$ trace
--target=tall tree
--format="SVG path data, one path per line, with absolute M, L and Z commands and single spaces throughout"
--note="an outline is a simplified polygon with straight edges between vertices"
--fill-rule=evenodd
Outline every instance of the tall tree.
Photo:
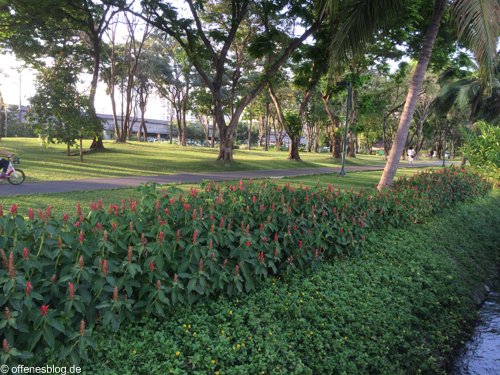
M 500 7 L 497 0 L 455 0 L 451 2 L 444 0 L 435 0 L 432 15 L 424 36 L 416 68 L 411 81 L 395 139 L 390 152 L 389 158 L 378 186 L 381 189 L 391 184 L 398 167 L 418 97 L 445 10 L 450 6 L 451 14 L 457 26 L 458 38 L 469 48 L 473 51 L 481 67 L 481 74 L 483 85 L 487 86 L 493 75 L 497 41 L 500 29 Z M 365 42 L 372 39 L 375 32 L 383 27 L 389 27 L 402 19 L 401 14 L 405 14 L 404 9 L 409 3 L 403 0 L 369 0 L 362 2 L 356 2 L 341 28 L 342 32 L 334 37 L 334 50 L 344 52 L 352 48 L 356 49 Z M 335 3 L 333 0 L 328 3 Z
M 243 111 L 266 86 L 267 82 L 287 60 L 291 53 L 316 31 L 326 16 L 324 12 L 315 10 L 314 2 L 267 1 L 256 3 L 246 0 L 219 1 L 215 2 L 186 0 L 190 15 L 187 19 L 182 17 L 172 5 L 164 2 L 151 0 L 143 3 L 144 8 L 141 16 L 160 30 L 173 37 L 186 52 L 191 62 L 210 91 L 213 100 L 214 114 L 220 137 L 220 146 L 218 160 L 229 161 L 233 160 L 232 145 L 235 130 Z M 271 61 L 267 61 L 265 65 L 254 66 L 253 71 L 260 71 L 256 79 L 245 87 L 235 86 L 236 103 L 228 103 L 232 108 L 225 107 L 226 90 L 235 82 L 228 82 L 229 61 L 234 58 L 234 45 L 241 37 L 242 25 L 249 20 L 250 15 L 263 11 L 262 6 L 273 4 L 276 13 L 288 13 L 288 17 L 302 24 L 303 31 L 299 36 L 291 35 L 286 43 L 274 46 L 276 53 Z M 216 28 L 214 19 L 219 21 Z M 260 22 L 256 17 L 252 21 Z M 248 43 L 245 47 L 253 43 Z
M 81 62 L 92 76 L 90 84 L 89 96 L 90 102 L 90 114 L 96 118 L 95 105 L 95 99 L 101 63 L 102 38 L 113 16 L 122 10 L 113 6 L 110 1 L 84 0 L 19 0 L 10 2 L 0 10 L 5 15 L 4 22 L 0 27 L 0 35 L 3 28 L 10 30 L 0 42 L 6 47 L 14 52 L 16 56 L 35 66 L 44 67 L 46 57 L 78 54 Z M 92 149 L 103 149 L 102 136 L 102 131 L 97 130 L 93 138 Z M 125 0 L 112 1 L 126 10 L 128 6 Z

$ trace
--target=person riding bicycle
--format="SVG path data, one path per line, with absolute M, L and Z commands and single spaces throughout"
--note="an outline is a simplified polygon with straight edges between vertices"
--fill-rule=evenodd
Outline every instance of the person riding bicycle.
M 5 159 L 0 157 L 0 168 L 2 168 L 2 171 L 0 175 L 0 178 L 4 178 L 7 177 L 7 171 L 9 164 L 9 160 Z M 0 149 L 0 155 L 3 155 L 8 157 L 9 158 L 13 155 Z

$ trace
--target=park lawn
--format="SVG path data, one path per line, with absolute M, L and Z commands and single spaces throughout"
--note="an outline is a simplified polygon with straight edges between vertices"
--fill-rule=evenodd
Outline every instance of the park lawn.
M 122 199 L 134 199 L 140 197 L 137 188 L 126 188 L 124 189 L 112 189 L 63 193 L 45 194 L 22 195 L 11 197 L 0 197 L 0 203 L 4 208 L 8 208 L 13 204 L 17 204 L 20 208 L 20 212 L 23 213 L 30 207 L 35 209 L 44 209 L 50 205 L 54 214 L 61 215 L 67 212 L 72 213 L 75 209 L 77 203 L 81 203 L 82 208 L 86 209 L 90 207 L 90 203 L 102 199 L 104 205 L 115 204 L 120 203 Z M 280 180 L 283 184 L 289 183 L 295 186 L 314 186 L 319 184 L 325 187 L 331 184 L 336 188 L 343 189 L 352 189 L 358 191 L 364 189 L 370 189 L 375 187 L 380 178 L 382 171 L 369 171 L 367 172 L 357 172 L 347 173 L 345 177 L 341 177 L 337 174 L 327 174 L 285 178 Z M 424 170 L 429 170 L 432 168 L 413 169 L 399 169 L 397 173 L 398 177 L 405 176 L 409 176 Z M 188 192 L 191 187 L 199 187 L 199 185 L 187 184 L 174 184 L 165 186 L 174 186 Z M 227 184 L 236 183 L 236 181 L 228 181 Z
M 216 162 L 218 148 L 200 147 L 183 147 L 167 143 L 131 142 L 124 144 L 118 144 L 111 141 L 104 142 L 106 151 L 92 153 L 84 155 L 84 163 L 80 162 L 76 150 L 72 151 L 75 156 L 66 157 L 66 146 L 61 144 L 53 144 L 45 148 L 41 146 L 39 138 L 3 138 L 0 143 L 0 149 L 14 153 L 22 159 L 20 167 L 26 173 L 27 181 L 67 180 L 112 177 L 121 177 L 135 175 L 143 176 L 182 173 L 204 173 L 222 171 L 260 170 L 302 168 L 340 167 L 340 160 L 333 159 L 329 153 L 301 153 L 303 162 L 299 163 L 287 160 L 287 152 L 254 150 L 234 150 L 234 163 Z M 384 159 L 380 156 L 360 155 L 356 158 L 347 160 L 347 165 L 384 165 Z M 84 143 L 84 148 L 91 144 L 87 139 Z

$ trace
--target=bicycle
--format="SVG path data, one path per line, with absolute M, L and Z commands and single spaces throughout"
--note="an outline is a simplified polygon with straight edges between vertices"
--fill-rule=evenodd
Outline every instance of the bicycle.
M 25 179 L 25 175 L 23 171 L 21 169 L 15 168 L 15 164 L 16 165 L 20 164 L 20 158 L 18 157 L 9 157 L 9 165 L 6 174 L 6 176 L 2 177 L 0 175 L 0 180 L 5 179 L 11 184 L 14 185 L 19 185 L 23 183 Z

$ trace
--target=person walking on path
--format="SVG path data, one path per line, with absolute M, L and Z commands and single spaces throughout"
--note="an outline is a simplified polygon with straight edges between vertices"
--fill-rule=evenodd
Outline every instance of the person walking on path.
M 408 151 L 407 152 L 409 164 L 413 164 L 413 162 L 415 155 L 415 151 L 412 146 L 408 149 Z

